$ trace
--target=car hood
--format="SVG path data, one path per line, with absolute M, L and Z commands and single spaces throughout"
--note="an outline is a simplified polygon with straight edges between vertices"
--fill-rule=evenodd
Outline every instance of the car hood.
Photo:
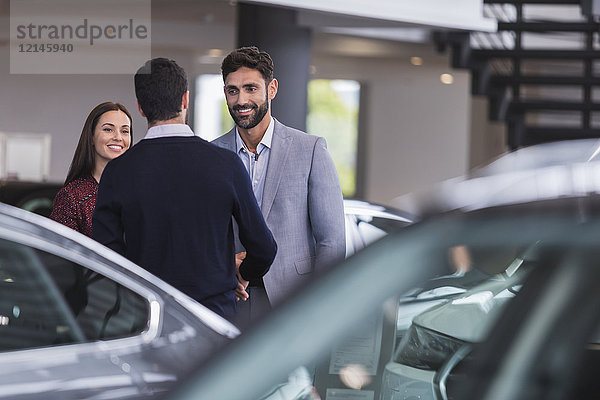
M 483 340 L 507 301 L 516 295 L 511 290 L 517 289 L 518 281 L 513 278 L 496 277 L 440 305 L 434 307 L 414 317 L 413 323 L 423 327 L 466 342 L 478 342 Z

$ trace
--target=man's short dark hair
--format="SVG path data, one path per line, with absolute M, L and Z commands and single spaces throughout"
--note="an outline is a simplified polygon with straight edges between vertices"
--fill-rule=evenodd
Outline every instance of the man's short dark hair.
M 269 54 L 263 51 L 260 51 L 256 46 L 242 47 L 231 52 L 222 62 L 221 69 L 224 82 L 229 74 L 236 71 L 242 67 L 245 67 L 259 71 L 265 80 L 267 84 L 273 79 L 274 64 Z
M 185 72 L 175 61 L 164 58 L 155 58 L 146 62 L 136 73 L 134 79 L 136 97 L 139 104 L 149 123 L 169 120 L 178 116 L 181 111 L 182 98 L 184 94 L 188 89 L 187 77 Z

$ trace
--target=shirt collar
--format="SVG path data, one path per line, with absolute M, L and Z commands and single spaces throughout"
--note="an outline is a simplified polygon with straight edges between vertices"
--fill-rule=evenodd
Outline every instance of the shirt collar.
M 149 128 L 144 138 L 145 139 L 149 139 L 165 137 L 182 136 L 195 136 L 194 132 L 191 129 L 187 124 L 167 124 L 163 125 L 159 125 Z
M 271 148 L 272 141 L 274 128 L 274 120 L 271 116 L 269 125 L 259 144 L 263 144 L 264 147 Z M 236 138 L 236 148 L 238 152 L 243 149 L 247 149 L 246 145 L 241 138 L 237 126 L 235 126 Z M 258 146 L 257 147 L 257 151 L 259 151 Z

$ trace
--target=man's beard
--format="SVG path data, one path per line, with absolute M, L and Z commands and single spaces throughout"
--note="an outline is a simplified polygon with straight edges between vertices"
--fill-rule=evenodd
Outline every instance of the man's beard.
M 268 101 L 266 101 L 261 105 L 259 106 L 255 104 L 237 105 L 232 107 L 228 107 L 230 113 L 236 125 L 241 128 L 246 129 L 250 129 L 255 127 L 260 123 L 267 113 L 269 108 Z M 242 109 L 247 109 L 249 108 L 255 111 L 247 116 L 241 117 L 235 111 Z

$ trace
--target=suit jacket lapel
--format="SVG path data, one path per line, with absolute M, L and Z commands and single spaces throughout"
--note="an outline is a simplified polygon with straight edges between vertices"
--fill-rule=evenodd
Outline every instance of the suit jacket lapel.
M 237 153 L 236 142 L 236 134 L 235 127 L 223 136 L 223 143 L 226 145 L 221 147 L 223 147 Z
M 269 157 L 269 162 L 265 179 L 261 208 L 263 216 L 266 220 L 270 212 L 286 163 L 290 148 L 293 138 L 287 134 L 286 127 L 275 120 L 274 130 Z

